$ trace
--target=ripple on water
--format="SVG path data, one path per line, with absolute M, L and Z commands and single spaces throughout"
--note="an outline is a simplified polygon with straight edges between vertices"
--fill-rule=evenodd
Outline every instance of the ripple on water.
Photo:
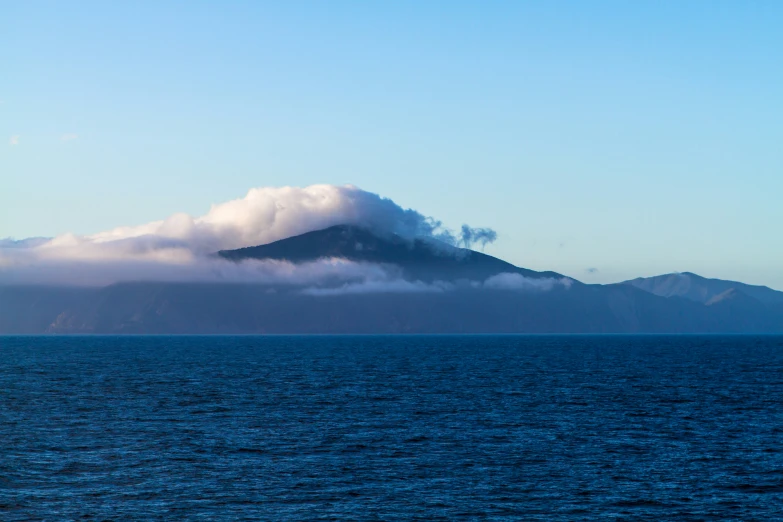
M 0 337 L 0 520 L 135 519 L 314 519 L 517 519 L 534 520 L 615 519 L 783 519 L 783 337 L 708 336 L 458 336 L 276 337 Z

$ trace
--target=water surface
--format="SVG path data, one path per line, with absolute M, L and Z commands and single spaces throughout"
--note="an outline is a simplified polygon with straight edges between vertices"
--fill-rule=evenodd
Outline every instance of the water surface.
M 225 520 L 388 519 L 607 520 L 713 519 L 766 520 L 783 517 L 783 337 L 719 336 L 540 336 L 270 337 L 0 337 L 0 520 Z

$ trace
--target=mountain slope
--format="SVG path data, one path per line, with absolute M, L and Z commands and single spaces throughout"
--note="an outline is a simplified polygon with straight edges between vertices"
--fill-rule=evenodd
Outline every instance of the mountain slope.
M 424 281 L 465 279 L 482 280 L 499 273 L 510 272 L 533 278 L 562 278 L 563 276 L 554 272 L 538 272 L 521 268 L 491 256 L 471 250 L 459 248 L 434 240 L 407 240 L 395 235 L 380 237 L 365 229 L 353 226 L 339 225 L 325 229 L 310 232 L 264 245 L 217 252 L 219 256 L 235 261 L 250 259 L 267 259 L 284 260 L 297 263 L 332 257 L 342 258 L 358 262 L 378 263 L 399 266 L 407 279 L 415 279 Z
M 678 296 L 704 304 L 727 291 L 733 289 L 755 299 L 764 304 L 774 304 L 783 305 L 783 292 L 777 291 L 764 286 L 756 286 L 733 281 L 705 278 L 689 272 L 667 274 L 646 278 L 638 278 L 620 283 L 633 286 L 659 296 L 666 297 Z
M 779 292 L 760 287 L 706 279 L 687 273 L 687 281 L 662 277 L 610 285 L 562 284 L 487 285 L 480 283 L 495 274 L 512 272 L 532 279 L 563 277 L 555 272 L 537 272 L 520 268 L 494 257 L 432 241 L 408 241 L 396 236 L 379 237 L 360 227 L 338 226 L 297 236 L 266 245 L 217 253 L 221 257 L 239 262 L 248 259 L 283 259 L 296 264 L 329 256 L 399 267 L 408 280 L 450 281 L 454 284 L 407 285 L 408 290 L 346 292 L 344 285 L 330 288 L 336 292 L 312 292 L 312 287 L 290 284 L 127 282 L 96 288 L 25 286 L 0 286 L 0 333 L 102 333 L 169 334 L 334 333 L 783 333 L 783 301 L 777 301 Z M 464 278 L 475 283 L 459 283 Z
M 529 292 L 467 288 L 448 292 L 351 294 L 322 296 L 306 295 L 292 289 L 267 292 L 265 286 L 244 284 L 122 283 L 95 290 L 88 299 L 76 294 L 61 308 L 40 309 L 34 321 L 26 321 L 24 329 L 5 319 L 7 314 L 31 289 L 18 286 L 13 294 L 17 299 L 0 298 L 0 332 L 13 333 L 201 334 L 393 333 L 758 333 L 783 332 L 783 325 L 771 318 L 720 305 L 708 306 L 681 298 L 664 298 L 627 286 L 576 285 L 569 288 L 559 287 L 547 292 Z M 56 289 L 60 295 L 77 289 Z M 45 289 L 34 289 L 39 297 Z

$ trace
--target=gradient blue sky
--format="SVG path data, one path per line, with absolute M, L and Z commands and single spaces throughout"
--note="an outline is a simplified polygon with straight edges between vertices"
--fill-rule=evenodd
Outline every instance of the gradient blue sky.
M 457 227 L 463 223 L 496 228 L 500 239 L 486 251 L 528 268 L 555 270 L 592 283 L 677 271 L 783 287 L 783 2 L 581 2 L 43 2 L 5 2 L 0 20 L 4 51 L 0 71 L 0 237 L 50 236 L 70 231 L 81 234 L 163 218 L 175 212 L 206 213 L 210 204 L 243 196 L 251 186 L 353 183 Z

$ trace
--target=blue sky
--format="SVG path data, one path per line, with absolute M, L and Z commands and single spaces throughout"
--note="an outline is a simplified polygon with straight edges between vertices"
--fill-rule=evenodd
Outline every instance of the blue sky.
M 463 223 L 496 228 L 500 239 L 486 251 L 528 268 L 558 271 L 590 283 L 685 270 L 783 289 L 783 30 L 783 2 L 764 2 L 68 2 L 29 2 L 4 4 L 0 27 L 4 42 L 0 100 L 0 237 L 50 236 L 67 232 L 82 234 L 164 218 L 175 212 L 203 215 L 212 204 L 243 196 L 250 187 L 348 182 L 438 218 L 455 228 Z

